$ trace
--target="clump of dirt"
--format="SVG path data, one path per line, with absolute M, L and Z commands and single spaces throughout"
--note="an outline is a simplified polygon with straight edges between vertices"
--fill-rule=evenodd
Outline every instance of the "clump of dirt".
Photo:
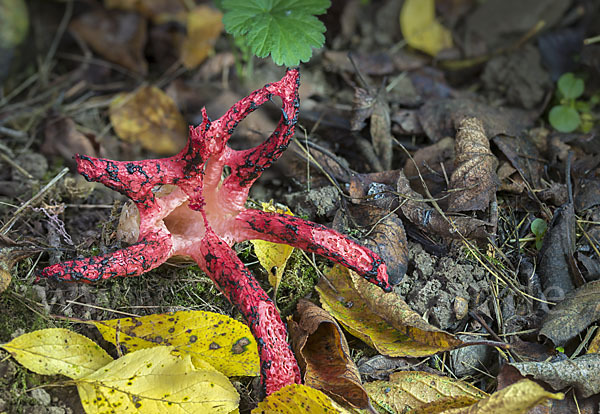
M 473 309 L 479 305 L 487 295 L 489 290 L 489 283 L 486 278 L 485 270 L 481 266 L 448 256 L 439 258 L 428 253 L 418 243 L 409 243 L 409 269 L 403 281 L 396 289 L 411 308 L 421 315 L 425 315 L 428 320 L 439 328 L 446 330 L 456 328 L 465 317 L 467 313 L 463 306 L 464 302 L 468 304 L 468 309 Z

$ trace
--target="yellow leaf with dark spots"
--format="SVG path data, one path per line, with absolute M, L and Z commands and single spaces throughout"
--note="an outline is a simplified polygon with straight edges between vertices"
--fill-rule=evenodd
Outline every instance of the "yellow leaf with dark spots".
M 351 333 L 376 349 L 382 354 L 393 357 L 406 356 L 420 357 L 450 350 L 462 345 L 462 341 L 448 333 L 428 324 L 399 297 L 392 293 L 385 293 L 379 288 L 342 266 L 336 264 L 327 275 L 332 287 L 322 279 L 317 286 L 323 308 L 333 316 Z
M 525 414 L 531 409 L 538 405 L 546 403 L 550 399 L 560 400 L 564 398 L 564 393 L 552 393 L 547 391 L 541 386 L 535 382 L 527 379 L 523 379 L 499 391 L 469 407 L 457 408 L 444 411 L 444 414 L 495 414 L 499 413 L 506 414 Z
M 81 401 L 86 413 L 124 412 L 143 413 L 228 413 L 236 409 L 239 402 L 239 395 L 233 386 L 225 376 L 208 366 L 198 369 L 194 366 L 189 355 L 181 357 L 174 354 L 174 347 L 162 346 L 130 353 L 94 372 L 76 380 Z
M 160 89 L 153 86 L 143 86 L 130 93 L 124 93 L 117 95 L 110 104 L 109 110 L 110 120 L 113 127 L 118 136 L 125 141 L 139 143 L 145 148 L 159 154 L 172 154 L 182 149 L 187 141 L 188 128 L 184 119 L 173 100 Z
M 106 340 L 124 347 L 129 351 L 133 351 L 163 345 L 174 346 L 177 351 L 190 355 L 194 364 L 200 364 L 202 360 L 207 362 L 220 372 L 227 376 L 259 376 L 259 360 L 256 341 L 246 325 L 227 316 L 212 312 L 198 311 L 180 311 L 175 313 L 157 314 L 140 317 L 116 319 L 104 321 L 92 321 Z
M 90 374 L 114 360 L 105 351 L 87 337 L 66 329 L 58 328 L 51 328 L 36 331 L 22 335 L 5 344 L 0 346 L 10 353 L 22 365 L 33 372 L 43 375 L 63 375 L 75 379 Z
M 414 371 L 402 371 L 391 374 L 388 381 L 374 381 L 364 385 L 373 401 L 380 406 L 385 407 L 393 412 L 420 412 L 437 413 L 449 409 L 470 406 L 489 395 L 468 383 L 450 378 L 424 372 Z
M 252 414 L 295 414 L 299 413 L 316 414 L 345 414 L 349 412 L 337 404 L 327 396 L 320 391 L 304 385 L 293 384 L 285 387 L 274 393 L 266 397 L 252 412 Z

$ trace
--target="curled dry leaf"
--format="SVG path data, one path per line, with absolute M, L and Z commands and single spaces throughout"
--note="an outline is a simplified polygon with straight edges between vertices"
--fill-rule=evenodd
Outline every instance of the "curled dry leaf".
M 456 217 L 452 216 L 448 216 L 448 221 L 435 209 L 427 204 L 421 195 L 410 188 L 409 182 L 404 173 L 400 173 L 398 180 L 397 185 L 402 213 L 407 219 L 425 232 L 432 232 L 447 238 L 457 239 L 463 236 L 467 238 L 473 238 L 486 240 L 488 236 L 488 228 L 490 232 L 493 227 L 492 223 L 473 218 L 460 216 Z M 450 224 L 449 220 L 454 224 Z
M 197 365 L 201 361 L 206 361 L 217 370 L 228 376 L 254 376 L 259 375 L 259 360 L 256 342 L 249 329 L 246 325 L 227 316 L 215 313 L 202 311 L 181 311 L 167 314 L 155 314 L 141 317 L 117 319 L 101 321 L 92 321 L 106 340 L 118 346 L 123 346 L 130 352 L 137 350 L 164 345 L 172 346 L 183 355 L 190 355 L 193 363 Z
M 556 345 L 563 345 L 568 341 L 580 333 L 594 322 L 600 319 L 600 281 L 592 281 L 569 293 L 565 299 L 554 307 L 545 317 L 540 334 L 550 339 Z
M 420 371 L 400 371 L 390 375 L 389 381 L 373 381 L 364 385 L 375 403 L 397 413 L 409 412 L 414 413 L 440 413 L 447 409 L 471 406 L 482 399 L 488 397 L 486 393 L 468 383 L 442 376 Z
M 356 366 L 350 355 L 348 344 L 340 327 L 332 316 L 308 300 L 302 299 L 298 303 L 294 318 L 288 318 L 288 326 L 294 351 L 304 375 L 304 384 L 320 390 L 344 405 L 348 404 L 355 408 L 367 409 L 370 405 L 369 397 L 361 383 L 360 375 Z
M 109 61 L 122 66 L 132 71 L 143 75 L 147 73 L 147 65 L 143 53 L 146 41 L 146 21 L 139 14 L 114 10 L 106 11 L 100 7 L 90 12 L 83 14 L 72 21 L 69 26 L 70 31 L 83 40 L 98 54 Z
M 214 45 L 217 39 L 223 30 L 222 13 L 214 8 L 201 4 L 187 14 L 187 35 L 181 46 L 181 54 L 180 58 L 184 65 L 188 69 L 193 69 L 205 60 L 214 50 Z
M 364 286 L 353 273 L 342 267 L 335 265 L 327 275 L 331 286 L 322 278 L 317 287 L 321 300 L 323 308 L 333 316 L 352 334 L 373 347 L 384 355 L 395 357 L 400 356 L 426 356 L 458 347 L 463 343 L 452 335 L 428 324 L 401 299 L 396 294 L 380 295 Z
M 496 192 L 498 185 L 498 180 L 496 174 L 496 159 L 490 150 L 490 146 L 482 124 L 477 118 L 466 118 L 459 123 L 455 141 L 455 168 L 450 179 L 449 211 L 457 212 L 478 210 L 483 211 L 488 210 L 491 203 L 496 201 Z
M 458 408 L 442 411 L 446 414 L 490 414 L 494 413 L 513 414 L 526 414 L 531 408 L 544 403 L 549 399 L 563 399 L 565 394 L 559 393 L 550 393 L 533 381 L 525 379 L 511 385 L 468 407 Z
M 447 184 L 447 176 L 453 172 L 454 148 L 454 139 L 450 137 L 445 137 L 439 141 L 428 146 L 417 149 L 412 158 L 406 160 L 403 171 L 410 182 L 410 186 L 420 194 L 426 194 L 421 178 L 422 177 L 430 193 L 435 196 L 446 190 Z
M 109 110 L 111 124 L 120 138 L 129 142 L 139 142 L 145 149 L 161 154 L 171 154 L 183 148 L 186 142 L 188 130 L 186 123 L 173 100 L 157 87 L 149 86 L 143 86 L 133 92 L 117 95 L 110 105 Z M 147 104 L 152 101 L 152 105 Z

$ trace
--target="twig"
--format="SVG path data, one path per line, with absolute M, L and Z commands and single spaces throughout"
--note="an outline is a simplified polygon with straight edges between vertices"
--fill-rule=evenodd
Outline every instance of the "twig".
M 45 195 L 45 193 L 57 183 L 63 176 L 67 174 L 69 170 L 68 168 L 65 168 L 56 176 L 45 186 L 33 197 L 19 207 L 13 215 L 1 229 L 0 227 L 0 234 L 4 235 L 8 233 L 14 224 L 21 213 L 28 207 L 36 202 Z

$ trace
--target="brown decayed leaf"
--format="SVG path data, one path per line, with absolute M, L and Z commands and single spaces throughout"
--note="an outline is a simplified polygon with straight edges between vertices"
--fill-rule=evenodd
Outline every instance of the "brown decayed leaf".
M 446 414 L 495 414 L 499 413 L 508 414 L 524 414 L 537 405 L 545 403 L 549 399 L 563 399 L 565 394 L 559 393 L 550 393 L 533 381 L 525 379 L 509 386 L 474 404 L 468 407 L 458 408 L 442 411 Z
M 111 124 L 120 138 L 129 142 L 138 142 L 145 148 L 156 153 L 170 155 L 183 148 L 187 139 L 187 127 L 186 123 L 172 99 L 157 87 L 149 86 L 143 86 L 133 92 L 117 95 L 110 105 L 109 110 Z
M 555 345 L 562 345 L 572 338 L 579 334 L 591 324 L 600 319 L 600 281 L 593 281 L 585 284 L 579 288 L 568 294 L 566 298 L 555 306 L 545 317 L 540 334 L 552 340 Z
M 454 139 L 447 137 L 431 145 L 420 148 L 413 154 L 413 159 L 407 159 L 404 166 L 404 173 L 410 181 L 410 186 L 420 194 L 425 194 L 424 188 L 418 173 L 420 172 L 431 194 L 435 196 L 446 189 L 446 176 L 452 174 L 453 169 L 454 151 Z
M 402 300 L 394 294 L 387 294 L 390 298 L 382 299 L 376 295 L 387 295 L 373 284 L 374 291 L 370 291 L 368 287 L 362 285 L 360 276 L 354 275 L 350 276 L 352 272 L 341 266 L 335 265 L 327 275 L 332 287 L 322 279 L 317 286 L 323 308 L 331 314 L 351 333 L 376 349 L 382 354 L 390 356 L 425 356 L 455 348 L 463 343 L 451 335 L 428 324 Z M 362 295 L 355 289 L 355 285 L 360 285 Z M 369 297 L 369 304 L 366 303 L 365 297 Z M 365 285 L 370 283 L 364 280 Z M 374 305 L 373 310 L 369 305 Z
M 389 104 L 382 92 L 379 92 L 373 107 L 373 111 L 370 122 L 370 133 L 374 149 L 380 159 L 383 170 L 389 170 L 391 167 L 393 150 L 392 152 L 392 144 L 391 125 Z
M 513 137 L 501 134 L 493 138 L 494 142 L 502 152 L 510 161 L 513 167 L 517 169 L 521 176 L 531 185 L 533 189 L 539 189 L 541 184 L 540 179 L 543 172 L 544 164 L 537 148 L 531 140 L 525 136 Z
M 142 15 L 150 19 L 156 24 L 160 24 L 169 21 L 184 21 L 183 15 L 184 17 L 186 11 L 184 2 L 180 1 L 166 0 L 104 0 L 105 7 L 109 9 L 116 9 L 132 11 L 136 11 Z
M 430 413 L 439 413 L 444 410 L 470 406 L 489 395 L 466 382 L 420 371 L 402 371 L 391 374 L 389 381 L 373 381 L 364 385 L 374 402 L 381 406 L 388 408 L 398 413 L 406 412 L 417 413 L 425 412 Z
M 341 329 L 335 320 L 324 310 L 305 299 L 301 299 L 298 304 L 294 319 L 288 317 L 288 328 L 290 332 L 290 338 L 294 351 L 297 356 L 304 375 L 304 383 L 325 393 L 342 404 L 349 404 L 353 407 L 365 409 L 370 406 L 369 398 L 361 383 L 359 372 L 351 357 L 347 342 Z
M 147 74 L 147 63 L 144 58 L 143 52 L 146 41 L 146 21 L 136 13 L 117 11 L 108 11 L 98 8 L 76 18 L 70 23 L 69 28 L 73 33 L 82 39 L 97 53 L 106 59 L 137 73 Z
M 211 7 L 204 5 L 200 5 L 187 14 L 187 35 L 181 47 L 181 60 L 187 69 L 193 69 L 201 63 L 213 52 L 213 48 L 216 41 L 223 29 L 222 16 L 221 12 Z
M 454 212 L 480 210 L 485 211 L 495 199 L 498 182 L 495 170 L 497 161 L 491 152 L 489 142 L 485 134 L 481 121 L 475 118 L 466 118 L 459 123 L 455 141 L 455 169 L 451 176 L 449 187 L 452 191 L 449 197 L 449 210 Z
M 366 204 L 349 206 L 349 210 L 355 223 L 367 232 L 362 239 L 364 245 L 378 254 L 385 262 L 387 267 L 389 280 L 392 285 L 396 285 L 400 283 L 404 276 L 408 267 L 408 244 L 405 231 L 401 220 L 394 214 L 387 210 L 382 209 Z
M 47 119 L 44 126 L 44 141 L 41 148 L 42 152 L 47 155 L 58 155 L 62 157 L 67 161 L 72 159 L 74 153 L 92 156 L 99 156 L 98 148 L 94 144 L 93 137 L 87 136 L 77 130 L 77 126 L 71 118 L 61 116 L 53 117 Z
M 581 276 L 574 262 L 574 258 L 576 234 L 576 221 L 573 203 L 567 203 L 554 211 L 553 217 L 544 236 L 542 246 L 538 256 L 539 270 L 540 279 L 547 299 L 551 301 L 560 301 L 577 286 L 582 284 Z M 554 339 L 561 341 L 565 334 L 561 333 Z M 555 345 L 562 345 L 562 342 L 555 342 Z
M 597 372 L 600 372 L 600 354 L 595 353 L 591 354 L 587 354 L 571 359 L 565 359 L 553 362 L 549 361 L 545 362 L 531 362 L 513 363 L 512 366 L 518 369 L 521 374 L 525 376 L 531 376 L 535 379 L 548 383 L 553 389 L 558 390 L 565 388 L 569 386 L 573 386 L 580 391 L 584 397 L 588 397 L 592 395 L 600 393 L 600 377 Z
M 448 238 L 456 239 L 461 237 L 481 239 L 486 240 L 488 236 L 488 230 L 493 228 L 492 223 L 469 217 L 457 217 L 449 216 L 448 218 L 453 222 L 454 227 L 435 209 L 422 201 L 423 197 L 418 193 L 410 188 L 409 182 L 403 172 L 398 177 L 397 190 L 399 195 L 401 210 L 405 217 L 422 230 L 426 232 L 432 232 Z
M 419 110 L 419 119 L 426 134 L 432 141 L 436 142 L 445 137 L 455 135 L 455 126 L 463 119 L 467 117 L 477 117 L 482 123 L 487 137 L 492 138 L 499 134 L 514 136 L 520 135 L 521 131 L 532 123 L 528 113 L 518 109 L 500 109 L 467 99 L 436 98 L 428 100 Z

